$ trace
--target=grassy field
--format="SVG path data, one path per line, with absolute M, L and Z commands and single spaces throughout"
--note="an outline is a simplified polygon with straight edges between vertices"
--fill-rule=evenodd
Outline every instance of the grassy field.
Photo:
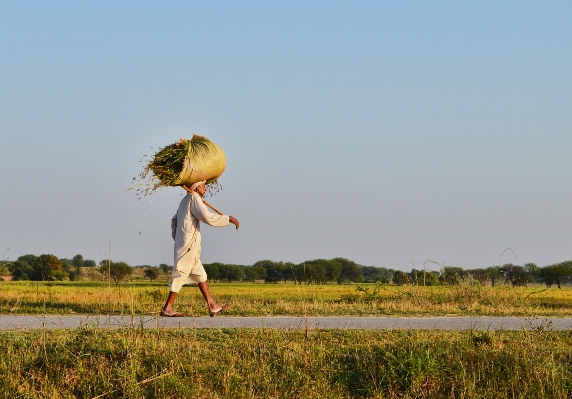
M 557 332 L 542 330 L 509 332 L 361 331 L 312 331 L 306 336 L 304 332 L 268 330 L 151 330 L 131 329 L 111 330 L 88 328 L 63 331 L 0 332 L 0 398 L 333 398 L 570 398 L 572 394 L 572 332 Z
M 421 331 L 315 330 L 307 331 L 228 329 L 151 329 L 129 328 L 110 330 L 91 325 L 82 329 L 66 330 L 2 331 L 0 337 L 0 398 L 358 398 L 572 398 L 572 331 L 556 332 L 541 328 L 529 331 Z M 354 285 L 232 284 L 211 284 L 212 292 L 219 302 L 231 302 L 230 315 L 479 315 L 549 315 L 570 316 L 572 312 L 572 289 L 455 286 L 437 287 Z M 0 314 L 157 314 L 169 289 L 164 283 L 150 283 L 138 281 L 117 286 L 96 282 L 0 282 Z M 207 315 L 206 307 L 197 287 L 185 287 L 177 300 L 178 309 L 194 315 Z
M 278 315 L 476 315 L 572 316 L 572 288 L 547 288 L 543 286 L 524 288 L 502 287 L 484 287 L 464 285 L 443 287 L 389 286 L 361 285 L 363 290 L 356 289 L 356 285 L 321 285 L 263 284 L 244 283 L 236 284 L 219 283 L 211 285 L 211 291 L 217 301 L 230 303 L 231 307 L 227 314 L 247 316 Z M 116 286 L 98 282 L 0 282 L 0 314 L 155 314 L 162 306 L 169 289 L 164 282 L 158 283 L 136 282 Z M 176 303 L 177 309 L 188 314 L 201 315 L 207 314 L 206 306 L 197 287 L 184 287 Z

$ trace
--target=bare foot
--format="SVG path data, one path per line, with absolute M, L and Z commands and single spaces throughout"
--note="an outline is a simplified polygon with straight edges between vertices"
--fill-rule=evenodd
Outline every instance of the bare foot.
M 210 309 L 210 316 L 213 317 L 229 308 L 230 304 L 226 304 L 222 306 L 216 305 L 211 308 Z
M 171 306 L 168 307 L 161 310 L 160 315 L 163 317 L 183 317 L 184 315 L 183 313 L 174 311 Z

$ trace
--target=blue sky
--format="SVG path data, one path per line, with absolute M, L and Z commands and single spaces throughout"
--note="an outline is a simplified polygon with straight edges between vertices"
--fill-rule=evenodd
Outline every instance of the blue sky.
M 197 132 L 210 138 L 226 150 L 227 170 L 220 180 L 224 189 L 210 202 L 241 221 L 241 230 L 203 228 L 203 262 L 250 264 L 262 258 L 296 262 L 318 258 L 346 257 L 362 264 L 408 269 L 428 259 L 469 268 L 498 264 L 501 253 L 511 247 L 517 258 L 507 251 L 501 261 L 544 265 L 572 258 L 572 2 L 17 2 L 1 1 L 0 73 L 0 250 L 12 259 L 26 253 L 71 257 L 78 253 L 98 261 L 106 256 L 111 242 L 111 258 L 135 264 L 173 263 L 169 225 L 183 190 L 167 188 L 156 195 L 139 234 L 149 199 L 142 204 L 128 188 L 141 167 L 141 155 Z

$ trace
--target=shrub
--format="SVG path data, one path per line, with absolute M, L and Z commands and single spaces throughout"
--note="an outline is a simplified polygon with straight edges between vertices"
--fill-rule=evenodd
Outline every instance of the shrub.
M 17 260 L 9 265 L 8 268 L 10 272 L 13 277 L 13 281 L 24 280 L 29 280 L 33 277 L 34 273 L 34 269 L 26 261 L 22 260 Z
M 109 264 L 101 265 L 100 269 L 100 273 L 107 277 L 111 278 L 117 286 L 122 280 L 133 274 L 134 269 L 125 262 L 112 262 L 104 261 Z
M 158 268 L 152 267 L 148 267 L 150 268 L 145 269 L 144 274 L 144 278 L 148 278 L 152 281 L 156 280 L 159 276 L 160 272 Z

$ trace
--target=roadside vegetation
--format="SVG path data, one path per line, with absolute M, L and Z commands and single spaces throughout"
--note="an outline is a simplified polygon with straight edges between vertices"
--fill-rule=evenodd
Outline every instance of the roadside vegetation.
M 18 332 L 0 332 L 0 376 L 0 397 L 13 398 L 152 398 L 440 398 L 445 397 L 468 398 L 568 398 L 572 396 L 572 332 L 553 332 L 543 328 L 532 331 L 462 332 L 436 331 L 387 331 L 327 330 L 299 331 L 255 330 L 131 329 L 109 330 L 88 326 L 84 329 Z
M 321 259 L 295 264 L 263 260 L 249 266 L 214 263 L 205 265 L 216 300 L 230 303 L 229 315 L 255 316 L 290 315 L 479 315 L 571 316 L 572 312 L 572 261 L 542 267 L 529 263 L 522 266 L 512 264 L 469 270 L 458 267 L 439 265 L 439 271 L 428 271 L 428 261 L 408 272 L 379 267 L 363 266 L 345 258 L 336 258 L 329 260 Z M 10 273 L 12 281 L 0 281 L 0 314 L 122 314 L 153 315 L 162 307 L 168 289 L 165 283 L 170 278 L 172 267 L 166 264 L 155 267 L 145 265 L 133 267 L 124 262 L 103 260 L 98 267 L 93 260 L 85 260 L 81 254 L 69 259 L 59 259 L 52 255 L 29 255 L 20 256 L 17 261 L 0 263 L 0 272 Z M 205 313 L 204 302 L 198 289 L 185 288 L 177 301 L 177 308 L 188 314 L 201 315 Z
M 405 286 L 376 284 L 316 285 L 232 283 L 211 283 L 211 290 L 217 301 L 232 304 L 226 314 L 245 316 L 305 315 L 318 316 L 347 315 L 403 315 L 416 316 L 431 315 L 568 316 L 572 315 L 572 287 L 559 288 L 539 285 L 534 287 L 486 286 L 464 284 L 449 286 Z M 133 282 L 116 285 L 112 282 L 49 282 L 20 281 L 0 283 L 0 314 L 94 314 L 155 315 L 164 303 L 169 288 L 164 282 Z M 177 301 L 177 309 L 189 315 L 207 315 L 207 310 L 199 290 L 195 287 L 184 287 Z

